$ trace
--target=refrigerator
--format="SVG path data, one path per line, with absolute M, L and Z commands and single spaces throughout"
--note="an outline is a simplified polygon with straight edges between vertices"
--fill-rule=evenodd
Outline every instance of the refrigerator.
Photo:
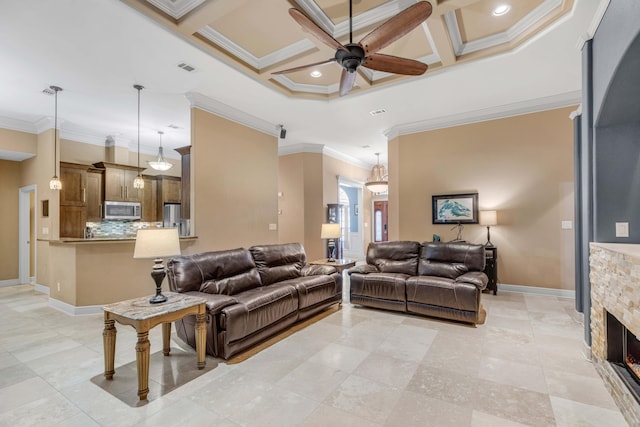
M 163 207 L 163 227 L 168 228 L 179 228 L 181 219 L 181 204 L 175 203 L 165 203 Z

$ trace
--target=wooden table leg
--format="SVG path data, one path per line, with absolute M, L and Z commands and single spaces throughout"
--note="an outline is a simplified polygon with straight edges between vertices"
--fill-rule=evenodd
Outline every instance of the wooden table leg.
M 195 329 L 196 341 L 197 361 L 197 365 L 198 369 L 204 369 L 206 362 L 205 358 L 206 342 L 206 324 L 205 322 L 206 314 L 202 313 L 200 314 L 196 314 L 196 320 Z
M 115 320 L 110 320 L 105 318 L 105 325 L 103 333 L 104 360 L 105 366 L 105 370 L 104 375 L 106 379 L 111 380 L 115 372 L 114 366 L 116 335 Z
M 169 356 L 170 352 L 170 342 L 171 328 L 171 324 L 172 323 L 168 322 L 162 324 L 163 342 L 163 352 L 164 356 Z
M 150 343 L 148 337 L 148 331 L 138 332 L 138 340 L 136 346 L 136 356 L 138 376 L 138 395 L 140 400 L 146 400 L 149 390 L 148 386 L 150 351 Z

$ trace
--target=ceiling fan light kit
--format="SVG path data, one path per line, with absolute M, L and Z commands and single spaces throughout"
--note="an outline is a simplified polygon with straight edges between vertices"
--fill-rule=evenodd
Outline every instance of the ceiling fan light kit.
M 420 1 L 404 10 L 376 28 L 368 34 L 358 43 L 353 43 L 352 18 L 352 0 L 349 0 L 349 44 L 343 45 L 326 32 L 300 11 L 294 8 L 289 9 L 289 13 L 295 21 L 321 41 L 336 50 L 335 57 L 325 61 L 274 72 L 273 75 L 291 73 L 336 62 L 343 67 L 339 88 L 340 97 L 350 92 L 355 82 L 357 69 L 361 66 L 383 72 L 406 75 L 420 75 L 425 73 L 428 67 L 425 63 L 411 59 L 376 53 L 410 32 L 428 18 L 432 12 L 432 6 L 426 1 Z

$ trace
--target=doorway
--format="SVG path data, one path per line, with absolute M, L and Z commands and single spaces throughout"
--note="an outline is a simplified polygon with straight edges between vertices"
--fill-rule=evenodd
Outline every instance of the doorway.
M 388 200 L 373 200 L 373 242 L 384 242 L 388 241 Z
M 362 205 L 363 195 L 362 196 L 363 187 L 362 183 L 351 179 L 338 176 L 338 202 L 343 206 L 341 230 L 341 240 L 343 248 L 343 258 L 356 259 L 364 259 L 364 249 L 363 216 L 359 210 Z
M 18 279 L 20 284 L 35 283 L 36 247 L 36 240 L 35 236 L 36 224 L 36 185 L 30 185 L 19 189 L 19 253 L 19 275 Z

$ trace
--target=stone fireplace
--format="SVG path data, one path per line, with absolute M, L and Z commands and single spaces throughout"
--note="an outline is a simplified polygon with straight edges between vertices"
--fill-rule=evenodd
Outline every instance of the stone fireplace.
M 640 342 L 637 338 L 640 334 L 640 245 L 622 244 L 590 243 L 591 316 L 592 356 L 595 367 L 625 418 L 630 425 L 640 425 Z

